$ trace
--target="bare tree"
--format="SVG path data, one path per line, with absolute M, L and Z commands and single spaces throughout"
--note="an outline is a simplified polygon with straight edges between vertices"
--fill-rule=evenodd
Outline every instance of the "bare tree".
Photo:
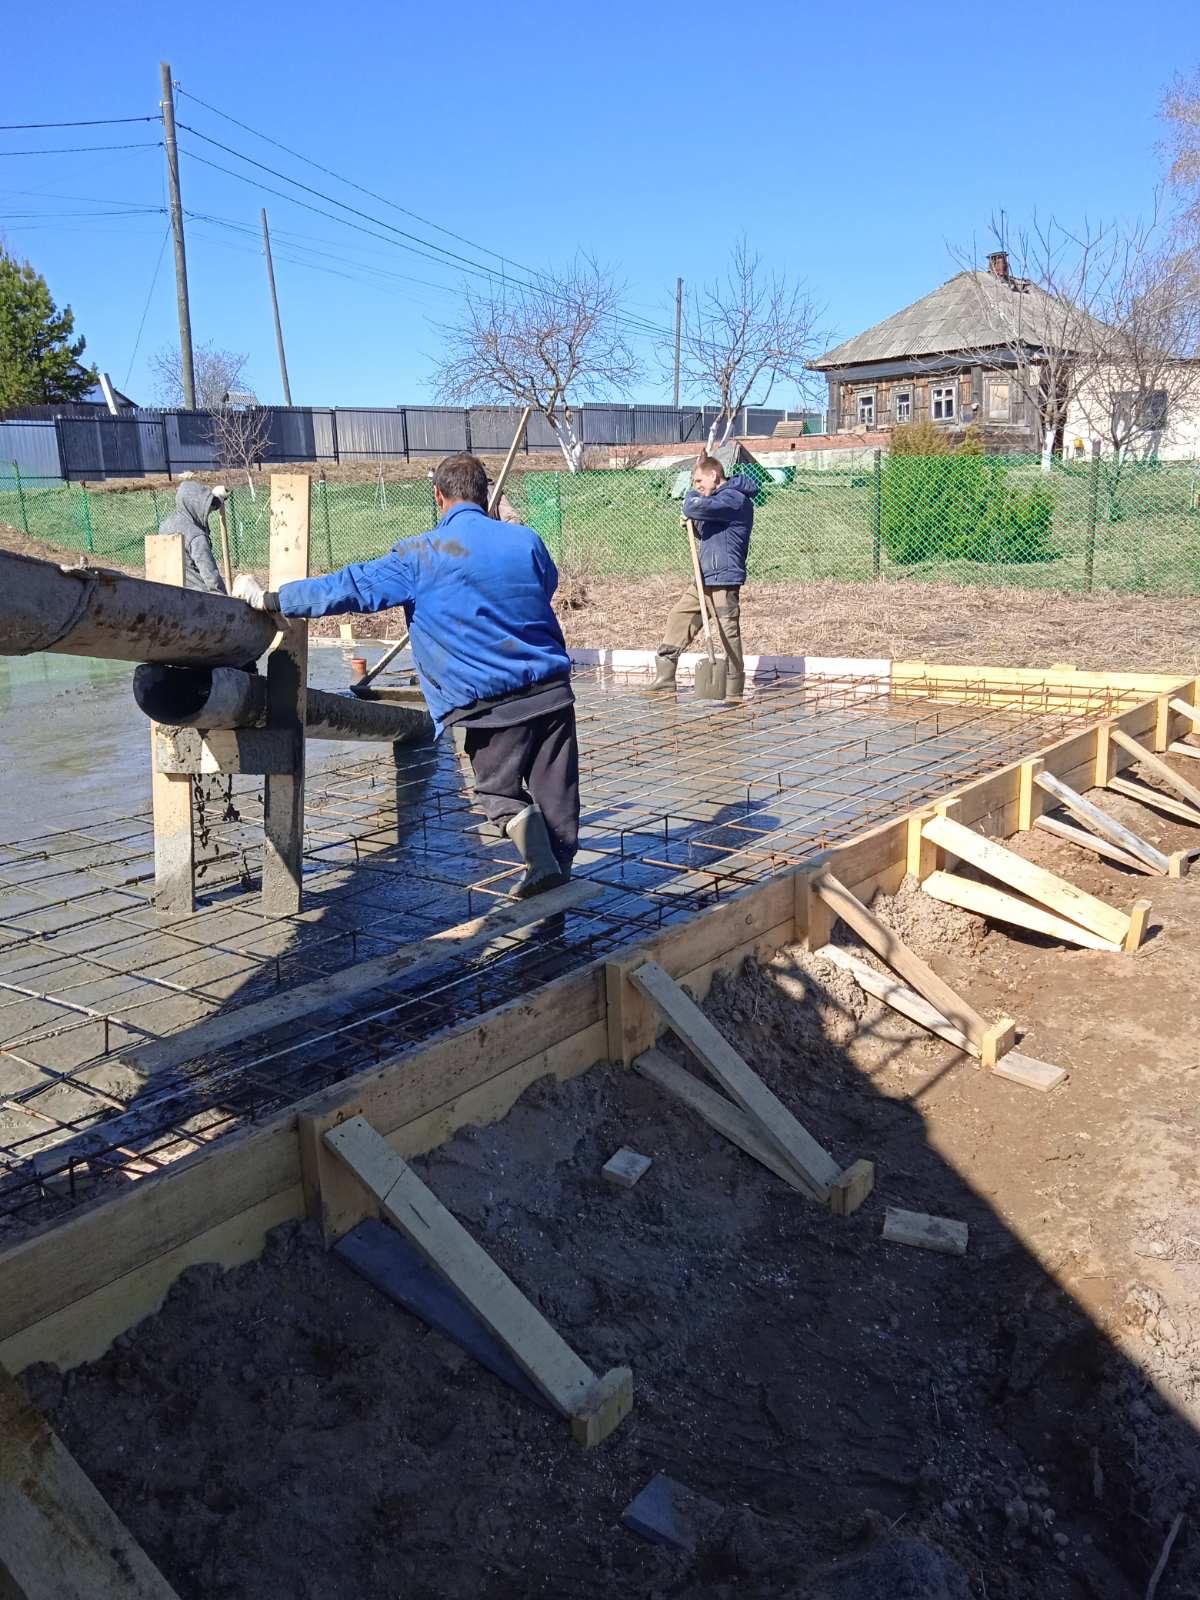
M 806 364 L 822 350 L 826 338 L 817 326 L 820 311 L 801 283 L 765 271 L 743 237 L 735 243 L 725 278 L 695 291 L 686 303 L 682 336 L 681 368 L 689 390 L 700 397 L 715 396 L 721 408 L 708 433 L 708 448 L 717 448 L 729 439 L 738 412 L 748 405 L 766 406 L 776 382 L 791 381 L 805 394 L 814 382 Z
M 270 412 L 253 401 L 247 404 L 227 403 L 212 411 L 209 420 L 209 431 L 219 467 L 244 471 L 251 498 L 257 498 L 250 468 L 261 463 L 261 459 L 269 443 L 270 431 Z
M 227 395 L 245 388 L 244 372 L 248 359 L 247 355 L 220 349 L 210 342 L 194 348 L 194 370 L 197 409 L 207 411 L 217 411 L 225 404 Z M 183 408 L 185 403 L 180 352 L 176 347 L 168 346 L 151 359 L 151 368 L 155 375 L 157 397 L 165 407 Z
M 974 255 L 955 254 L 971 273 L 978 310 L 977 339 L 967 354 L 983 365 L 1003 366 L 1038 423 L 1043 471 L 1050 472 L 1054 451 L 1082 388 L 1089 382 L 1095 352 L 1106 336 L 1097 325 L 1097 312 L 1112 274 L 1115 251 L 1113 231 L 1086 223 L 1074 232 L 1053 220 L 1043 223 L 1036 217 L 1014 235 L 992 222 L 997 247 L 988 257 L 988 270 L 980 270 Z
M 1168 162 L 1168 174 L 1171 184 L 1188 195 L 1188 219 L 1194 224 L 1200 223 L 1200 68 L 1190 75 L 1178 77 L 1163 99 L 1160 113 L 1167 130 L 1167 138 L 1163 146 Z
M 629 347 L 619 313 L 622 288 L 592 259 L 580 257 L 562 272 L 539 277 L 535 282 L 512 284 L 480 298 L 467 290 L 463 317 L 455 324 L 442 327 L 446 345 L 435 369 L 438 396 L 450 404 L 516 404 L 535 407 L 553 428 L 570 471 L 577 472 L 583 464 L 584 447 L 576 432 L 574 406 L 588 398 L 602 399 L 625 393 L 639 375 L 639 365 Z

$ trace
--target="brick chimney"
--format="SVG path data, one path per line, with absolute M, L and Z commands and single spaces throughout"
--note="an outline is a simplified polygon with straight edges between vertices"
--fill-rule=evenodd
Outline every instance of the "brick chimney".
M 1008 254 L 1003 249 L 988 254 L 987 260 L 989 273 L 1004 281 L 1008 281 L 1010 276 Z

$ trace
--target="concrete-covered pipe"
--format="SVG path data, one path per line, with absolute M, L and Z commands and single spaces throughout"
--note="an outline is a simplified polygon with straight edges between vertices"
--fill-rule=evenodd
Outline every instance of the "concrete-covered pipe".
M 232 668 L 184 668 L 158 664 L 143 664 L 134 672 L 134 693 L 138 706 L 155 721 L 169 726 L 214 729 L 262 727 L 267 721 L 267 687 L 265 678 Z M 309 737 L 346 740 L 376 740 L 402 744 L 423 743 L 433 738 L 433 724 L 428 712 L 412 706 L 371 700 L 308 688 L 307 697 L 306 731 Z
M 18 655 L 46 651 L 118 660 L 204 666 L 238 666 L 258 659 L 269 647 L 278 631 L 275 621 L 239 600 L 146 580 L 96 568 L 65 566 L 0 550 L 0 655 Z

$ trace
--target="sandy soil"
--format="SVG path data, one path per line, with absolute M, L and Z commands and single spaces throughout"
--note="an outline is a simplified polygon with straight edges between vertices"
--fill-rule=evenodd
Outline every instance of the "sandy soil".
M 501 1125 L 466 1132 L 418 1165 L 427 1180 L 597 1370 L 627 1360 L 635 1370 L 637 1410 L 603 1449 L 583 1456 L 557 1421 L 528 1406 L 321 1251 L 307 1228 L 281 1230 L 261 1261 L 231 1273 L 193 1269 L 160 1313 L 67 1380 L 44 1368 L 26 1376 L 71 1447 L 183 1596 L 465 1596 L 962 1597 L 1015 1600 L 1140 1600 L 1176 1513 L 1186 1518 L 1156 1596 L 1174 1600 L 1200 1593 L 1200 1187 L 1195 1164 L 1195 959 L 1200 883 L 1143 879 L 1037 834 L 1019 848 L 1117 905 L 1150 894 L 1152 938 L 1134 959 L 1008 935 L 929 899 L 913 883 L 875 908 L 983 1010 L 1020 1019 L 1025 1051 L 1069 1068 L 1069 1082 L 1047 1097 L 1003 1082 L 879 1006 L 820 958 L 791 950 L 715 989 L 707 1011 L 839 1162 L 870 1155 L 878 1165 L 877 1191 L 853 1219 L 832 1219 L 631 1076 L 602 1066 L 569 1085 L 537 1084 Z M 620 1510 L 656 1469 L 667 1471 L 723 1508 L 694 1558 L 646 1546 L 619 1527 Z M 955 1259 L 883 1244 L 879 1229 L 888 1203 L 961 1219 L 972 1229 L 967 1256 Z M 622 1143 L 654 1157 L 650 1173 L 628 1194 L 603 1185 L 598 1167 Z M 1111 796 L 1107 802 L 1165 850 L 1195 842 L 1190 830 Z

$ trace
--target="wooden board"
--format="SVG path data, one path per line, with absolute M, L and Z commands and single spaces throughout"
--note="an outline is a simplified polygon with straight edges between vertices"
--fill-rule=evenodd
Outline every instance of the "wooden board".
M 842 1169 L 752 1070 L 700 1010 L 658 964 L 649 961 L 631 974 L 630 981 L 653 1002 L 666 1022 L 733 1099 L 754 1120 L 761 1134 L 823 1201 L 827 1199 L 830 1186 Z
M 1157 873 L 1165 876 L 1168 869 L 1168 857 L 1075 790 L 1045 770 L 1035 778 L 1035 782 L 1080 820 L 1121 848 L 1141 859 Z
M 146 1077 L 220 1050 L 402 978 L 488 945 L 597 898 L 603 887 L 581 879 L 529 900 L 501 904 L 489 913 L 362 963 L 358 963 L 260 1001 L 245 1005 L 172 1035 L 119 1055 L 120 1064 Z
M 155 906 L 165 912 L 190 913 L 194 908 L 193 786 L 191 776 L 160 770 L 156 757 L 160 726 L 150 722 L 152 807 L 155 867 Z M 147 580 L 182 587 L 185 568 L 182 536 L 177 534 L 152 534 L 145 538 L 145 571 Z
M 1161 757 L 1142 747 L 1133 739 L 1119 729 L 1114 729 L 1112 736 L 1114 742 L 1135 758 L 1136 763 L 1152 773 L 1175 790 L 1194 810 L 1200 811 L 1200 790 L 1181 776 Z
M 363 1118 L 355 1118 L 325 1133 L 325 1143 L 371 1192 L 384 1216 L 395 1225 L 507 1350 L 550 1404 L 565 1417 L 575 1415 L 595 1385 L 594 1375 L 514 1283 L 411 1169 Z
M 1194 826 L 1200 826 L 1200 812 L 1190 805 L 1145 784 L 1115 776 L 1110 778 L 1107 787 L 1111 790 Z
M 6 1600 L 178 1600 L 174 1592 L 18 1385 L 0 1367 L 0 1595 Z
M 989 1025 L 986 1020 L 955 992 L 953 988 L 907 946 L 835 878 L 827 871 L 818 880 L 818 892 L 834 912 L 877 954 L 980 1049 Z
M 1141 873 L 1155 875 L 1148 863 L 1125 851 L 1113 844 L 1086 830 L 1052 817 L 1041 815 L 1034 819 L 1033 826 Z
M 982 916 L 1020 926 L 1064 942 L 1095 950 L 1120 951 L 1123 946 L 1104 939 L 1040 906 L 992 886 L 939 870 L 921 885 L 925 892 L 944 903 L 952 904 Z
M 935 1035 L 959 1049 L 975 1057 L 979 1057 L 979 1048 L 923 996 L 901 984 L 893 975 L 881 973 L 853 953 L 830 943 L 814 952 L 852 976 L 865 991 Z
M 969 1235 L 968 1225 L 959 1221 L 889 1206 L 886 1211 L 882 1237 L 886 1241 L 953 1255 L 963 1255 L 967 1247 Z
M 301 908 L 303 862 L 306 698 L 308 671 L 308 625 L 302 618 L 284 624 L 267 661 L 268 728 L 285 734 L 289 744 L 287 773 L 270 773 L 264 779 L 264 834 L 261 901 L 264 915 L 295 915 Z M 284 582 L 308 578 L 309 569 L 310 480 L 306 474 L 272 474 L 270 514 L 270 587 L 277 590 Z
M 927 823 L 924 831 L 936 844 L 1035 901 L 1113 943 L 1122 943 L 1129 928 L 1129 916 L 1004 847 L 945 817 L 938 817 Z

